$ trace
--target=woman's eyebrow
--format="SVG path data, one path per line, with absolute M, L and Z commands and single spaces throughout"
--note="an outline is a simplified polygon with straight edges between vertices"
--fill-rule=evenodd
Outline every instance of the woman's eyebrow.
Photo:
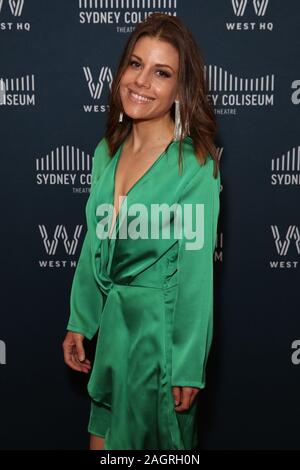
M 167 67 L 169 68 L 174 72 L 173 68 L 170 66 L 166 64 L 154 64 L 157 66 L 163 67 Z M 138 56 L 136 54 L 132 54 L 132 56 L 135 56 L 138 60 L 142 61 L 142 59 Z

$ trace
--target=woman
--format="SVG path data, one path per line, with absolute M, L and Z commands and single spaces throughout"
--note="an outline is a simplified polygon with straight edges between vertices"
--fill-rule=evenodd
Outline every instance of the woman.
M 87 229 L 71 290 L 71 312 L 63 345 L 65 361 L 72 369 L 87 373 L 91 370 L 91 362 L 85 357 L 84 338 L 91 339 L 98 333 L 96 351 L 88 389 L 91 400 L 91 411 L 88 429 L 91 435 L 90 449 L 191 449 L 197 445 L 196 408 L 199 390 L 205 387 L 205 368 L 212 337 L 213 291 L 213 253 L 215 248 L 219 207 L 220 175 L 216 150 L 213 141 L 216 129 L 214 114 L 207 101 L 202 60 L 193 36 L 178 18 L 156 12 L 137 27 L 128 39 L 112 87 L 106 133 L 96 148 L 93 161 L 91 193 L 86 206 Z M 197 226 L 204 236 L 204 243 L 197 239 L 194 248 L 187 248 L 195 219 L 184 218 L 185 225 L 179 235 L 174 232 L 178 214 L 185 214 L 186 207 L 195 209 L 196 204 L 204 208 L 198 210 Z M 176 204 L 178 212 L 169 211 L 168 223 L 147 218 L 149 208 L 164 203 L 169 208 Z M 137 204 L 143 207 L 139 218 L 133 216 Z M 159 232 L 154 236 L 148 236 L 150 224 Z M 166 228 L 172 229 L 164 237 Z M 202 226 L 198 224 L 202 213 Z

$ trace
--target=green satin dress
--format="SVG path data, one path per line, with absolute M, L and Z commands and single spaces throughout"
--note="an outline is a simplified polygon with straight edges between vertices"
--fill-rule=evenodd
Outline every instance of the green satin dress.
M 101 218 L 95 211 L 99 204 L 113 204 L 116 167 L 123 148 L 122 143 L 113 157 L 109 157 L 107 143 L 104 137 L 96 148 L 93 159 L 91 191 L 86 206 L 87 229 L 72 284 L 70 299 L 70 316 L 67 329 L 91 339 L 98 333 L 94 362 L 88 384 L 88 392 L 91 398 L 91 409 L 88 432 L 105 438 L 105 450 L 146 450 L 151 449 L 174 450 L 192 449 L 196 446 L 198 429 L 196 415 L 199 394 L 188 411 L 176 412 L 171 386 L 205 387 L 205 370 L 212 339 L 213 325 L 213 257 L 216 241 L 219 210 L 220 176 L 213 178 L 213 160 L 209 155 L 205 165 L 201 166 L 196 158 L 191 137 L 186 136 L 183 143 L 183 172 L 178 174 L 178 142 L 173 141 L 127 193 L 127 208 L 133 203 L 144 203 L 148 208 L 152 204 L 204 204 L 204 246 L 199 250 L 186 250 L 185 242 L 189 239 L 173 237 L 163 238 L 160 231 L 159 239 L 118 237 L 122 220 L 124 199 L 115 224 L 116 236 L 104 239 L 97 236 L 96 227 Z

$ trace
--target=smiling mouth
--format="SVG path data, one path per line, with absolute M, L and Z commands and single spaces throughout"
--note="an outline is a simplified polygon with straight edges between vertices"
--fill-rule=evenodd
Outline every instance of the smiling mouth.
M 129 96 L 131 100 L 137 103 L 148 103 L 154 100 L 154 98 L 148 98 L 141 95 L 137 94 L 130 90 L 129 91 Z

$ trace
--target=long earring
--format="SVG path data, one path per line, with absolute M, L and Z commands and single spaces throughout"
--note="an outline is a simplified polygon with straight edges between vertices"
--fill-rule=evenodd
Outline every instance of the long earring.
M 180 104 L 178 100 L 175 100 L 175 120 L 174 135 L 173 139 L 174 141 L 178 141 L 180 138 L 182 130 L 182 126 L 180 114 Z
M 123 122 L 123 112 L 121 111 L 119 115 L 119 122 Z

